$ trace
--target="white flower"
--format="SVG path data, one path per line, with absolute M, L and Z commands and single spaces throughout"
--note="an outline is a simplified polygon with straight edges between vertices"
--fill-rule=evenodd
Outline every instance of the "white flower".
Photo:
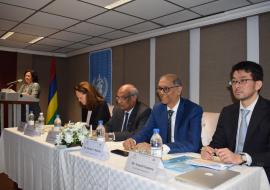
M 62 134 L 61 133 L 57 135 L 56 138 L 55 142 L 58 146 L 59 145 L 62 143 Z
M 62 128 L 60 133 L 57 137 L 56 141 L 57 145 L 62 144 L 77 144 L 78 142 L 78 141 L 82 143 L 86 136 L 88 136 L 89 132 L 85 127 L 86 123 L 80 122 L 76 122 L 78 123 L 68 123 L 63 129 Z
M 79 135 L 78 136 L 79 140 L 81 141 L 79 142 L 83 142 L 86 137 L 85 135 L 81 134 Z
M 68 133 L 65 134 L 65 139 L 63 140 L 65 140 L 67 144 L 69 144 L 73 142 L 72 134 Z

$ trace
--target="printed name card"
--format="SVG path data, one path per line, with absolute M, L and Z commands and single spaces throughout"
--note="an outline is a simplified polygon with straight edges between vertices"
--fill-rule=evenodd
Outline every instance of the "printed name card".
M 129 152 L 129 156 L 125 166 L 125 170 L 138 175 L 146 177 L 151 179 L 155 179 L 159 167 L 161 163 L 161 159 L 157 157 L 155 157 L 148 155 L 136 152 Z
M 85 139 L 81 150 L 81 153 L 90 157 L 92 157 L 101 160 L 105 160 L 109 159 L 109 154 L 108 149 L 105 143 L 106 142 L 102 142 L 89 139 Z
M 24 135 L 31 136 L 31 137 L 36 136 L 40 136 L 40 132 L 36 130 L 35 126 L 33 125 L 26 125 L 24 132 Z
M 46 140 L 46 142 L 50 143 L 51 144 L 55 144 L 56 138 L 56 137 L 60 132 L 61 131 L 50 130 L 48 133 Z

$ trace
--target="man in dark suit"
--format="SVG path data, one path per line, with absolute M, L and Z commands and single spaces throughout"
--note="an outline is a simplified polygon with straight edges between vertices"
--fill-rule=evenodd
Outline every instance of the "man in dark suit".
M 107 128 L 108 133 L 107 136 L 116 141 L 121 141 L 125 140 L 130 137 L 143 127 L 149 116 L 151 112 L 150 108 L 138 100 L 138 91 L 134 85 L 130 84 L 125 84 L 119 88 L 116 98 L 117 106 L 113 110 L 112 118 L 108 121 Z
M 202 159 L 212 159 L 214 155 L 218 156 L 220 160 L 226 163 L 241 164 L 252 166 L 263 166 L 269 179 L 270 173 L 270 101 L 265 99 L 258 94 L 261 89 L 263 84 L 263 69 L 259 64 L 248 61 L 244 61 L 237 64 L 232 67 L 230 83 L 234 97 L 239 100 L 237 103 L 224 107 L 220 115 L 216 130 L 212 140 L 209 146 L 203 147 L 201 153 Z
M 182 88 L 182 84 L 180 80 L 177 75 L 173 74 L 166 74 L 160 78 L 157 89 L 157 92 L 162 103 L 157 103 L 154 107 L 152 112 L 144 128 L 143 128 L 131 138 L 126 140 L 123 144 L 124 148 L 128 150 L 132 149 L 136 149 L 144 151 L 150 151 L 150 139 L 153 133 L 153 128 L 159 128 L 160 134 L 162 138 L 163 144 L 163 153 L 190 152 L 198 152 L 201 146 L 201 126 L 202 108 L 196 104 L 184 98 L 181 98 Z

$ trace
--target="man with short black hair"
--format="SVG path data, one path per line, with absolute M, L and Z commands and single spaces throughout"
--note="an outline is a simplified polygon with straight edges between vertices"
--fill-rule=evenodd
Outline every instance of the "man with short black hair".
M 244 61 L 237 64 L 232 67 L 230 83 L 234 97 L 238 102 L 234 104 L 224 107 L 221 112 L 215 133 L 209 146 L 203 147 L 201 154 L 202 158 L 205 159 L 211 160 L 214 155 L 218 156 L 222 162 L 236 164 L 243 164 L 251 166 L 259 166 L 264 167 L 269 180 L 270 174 L 270 101 L 259 95 L 259 92 L 263 85 L 263 69 L 259 64 L 249 61 Z

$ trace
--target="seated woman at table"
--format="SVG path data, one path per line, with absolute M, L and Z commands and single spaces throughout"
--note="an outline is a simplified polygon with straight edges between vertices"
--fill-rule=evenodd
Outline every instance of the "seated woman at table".
M 22 94 L 23 95 L 27 95 L 32 96 L 36 98 L 39 98 L 40 94 L 40 86 L 38 82 L 38 78 L 37 74 L 34 70 L 28 69 L 24 72 L 24 82 L 18 91 L 18 93 Z M 41 110 L 39 104 L 39 102 L 34 102 L 30 104 L 29 105 L 29 111 L 33 111 L 33 112 L 35 116 L 35 120 L 37 120 L 38 117 Z M 21 113 L 24 115 L 25 114 L 25 110 Z M 24 110 L 25 108 L 21 109 Z
M 108 105 L 104 98 L 92 85 L 85 81 L 84 81 L 82 82 L 81 82 L 77 85 L 74 88 L 77 99 L 79 102 L 82 108 L 82 121 L 87 122 L 88 122 L 89 126 L 92 125 L 92 129 L 95 130 L 97 126 L 99 120 L 103 120 L 104 124 L 108 122 L 111 116 L 109 110 Z

